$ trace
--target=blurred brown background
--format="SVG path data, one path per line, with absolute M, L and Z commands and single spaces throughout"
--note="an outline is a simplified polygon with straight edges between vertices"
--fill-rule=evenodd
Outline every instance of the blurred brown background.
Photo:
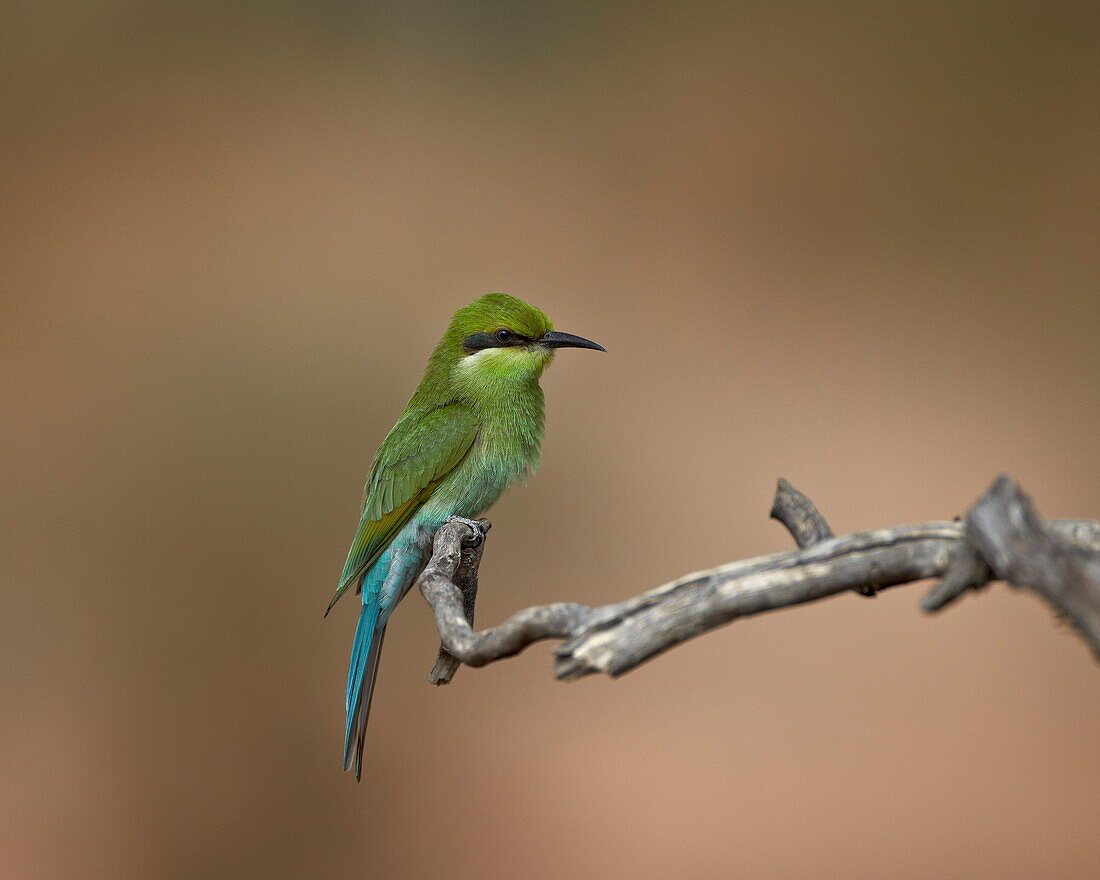
M 549 426 L 540 475 L 495 507 L 478 620 L 487 625 L 532 602 L 612 602 L 690 570 L 791 546 L 767 513 L 777 475 L 808 491 L 840 532 L 960 514 L 1000 471 L 1016 476 L 1047 516 L 1100 516 L 1097 7 L 1090 3 L 639 4 L 543 3 L 117 3 L 4 4 L 0 32 L 3 115 L 0 541 L 0 876 L 7 878 L 682 878 L 1077 878 L 1094 876 L 1100 856 L 1100 674 L 1083 646 L 1036 601 L 998 586 L 934 620 L 917 612 L 918 587 L 866 601 L 853 596 L 744 622 L 685 645 L 619 681 L 554 682 L 546 645 L 433 690 L 424 681 L 438 644 L 422 599 L 410 595 L 388 637 L 360 786 L 340 770 L 343 684 L 355 613 L 349 604 L 322 620 L 357 519 L 360 490 L 374 449 L 401 410 L 452 310 L 485 291 L 510 291 L 544 308 L 559 327 L 601 341 L 610 354 L 564 352 L 545 378 Z

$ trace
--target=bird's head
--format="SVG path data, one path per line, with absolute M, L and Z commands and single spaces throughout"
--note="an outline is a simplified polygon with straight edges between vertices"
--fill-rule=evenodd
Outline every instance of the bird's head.
M 441 345 L 451 357 L 454 381 L 476 393 L 507 385 L 535 382 L 549 363 L 556 349 L 566 347 L 586 348 L 604 351 L 602 346 L 581 337 L 555 331 L 552 324 L 540 310 L 512 296 L 501 293 L 489 293 L 456 312 Z

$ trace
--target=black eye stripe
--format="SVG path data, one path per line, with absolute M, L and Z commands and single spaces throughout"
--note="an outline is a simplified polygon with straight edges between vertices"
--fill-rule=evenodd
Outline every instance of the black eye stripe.
M 488 334 L 484 333 L 477 333 L 466 336 L 463 340 L 463 348 L 470 351 L 475 351 L 491 347 L 495 347 L 497 344 L 493 338 Z
M 527 344 L 530 340 L 508 331 L 509 337 L 505 342 L 495 338 L 500 329 L 491 333 L 482 332 L 468 335 L 463 340 L 463 349 L 472 352 L 489 348 L 518 346 Z

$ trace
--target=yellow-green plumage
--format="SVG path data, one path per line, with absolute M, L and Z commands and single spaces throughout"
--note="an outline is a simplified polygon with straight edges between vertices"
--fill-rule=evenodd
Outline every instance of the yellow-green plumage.
M 543 394 L 537 382 L 558 347 L 602 348 L 586 339 L 556 332 L 541 311 L 505 294 L 487 294 L 455 313 L 443 338 L 430 356 L 423 380 L 376 454 L 368 479 L 360 522 L 329 610 L 351 586 L 361 591 L 363 605 L 353 647 L 346 694 L 345 770 L 354 763 L 357 779 L 361 771 L 362 742 L 381 642 L 390 613 L 426 563 L 435 531 L 450 516 L 474 518 L 491 506 L 505 488 L 537 464 L 543 429 Z
M 467 454 L 478 433 L 477 421 L 470 407 L 457 402 L 425 412 L 409 410 L 390 432 L 376 456 L 367 484 L 360 525 L 349 553 L 337 592 L 329 605 L 329 609 L 350 586 L 357 583 L 396 533 L 431 495 L 441 480 L 451 472 Z

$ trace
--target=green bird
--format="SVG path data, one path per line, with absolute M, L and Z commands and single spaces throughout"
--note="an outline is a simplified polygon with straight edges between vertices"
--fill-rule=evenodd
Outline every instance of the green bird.
M 448 519 L 472 520 L 487 510 L 508 486 L 537 466 L 544 425 L 544 397 L 538 381 L 559 347 L 606 350 L 588 339 L 555 331 L 542 311 L 506 294 L 490 293 L 457 311 L 428 361 L 425 374 L 402 415 L 378 449 L 368 477 L 360 520 L 330 609 L 353 585 L 363 598 L 347 674 L 344 770 L 354 767 L 356 779 L 361 778 L 363 741 L 384 633 L 391 613 L 430 559 L 435 532 Z

